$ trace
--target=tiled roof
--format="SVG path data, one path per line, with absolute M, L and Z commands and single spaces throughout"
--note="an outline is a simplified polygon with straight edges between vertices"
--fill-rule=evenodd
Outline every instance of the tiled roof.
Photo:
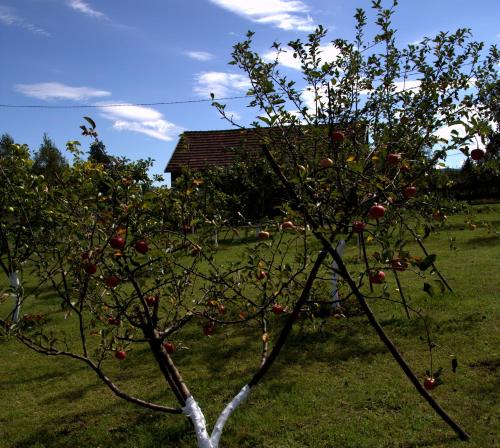
M 183 133 L 165 169 L 165 172 L 179 172 L 184 167 L 194 170 L 203 170 L 210 166 L 218 166 L 231 164 L 237 154 L 245 153 L 251 157 L 255 157 L 260 149 L 262 130 L 250 129 L 237 129 L 235 130 L 191 131 Z
M 276 138 L 280 139 L 283 131 L 278 128 L 266 127 L 260 128 L 202 131 L 188 131 L 181 134 L 180 139 L 164 171 L 179 175 L 183 168 L 203 171 L 209 167 L 230 165 L 238 155 L 244 154 L 251 158 L 257 158 L 260 152 L 261 143 L 265 137 Z M 365 136 L 366 126 L 361 124 L 357 126 L 352 126 L 350 131 L 344 131 L 348 134 L 356 133 L 361 136 Z M 302 140 L 304 137 L 304 128 L 298 128 L 291 132 L 297 132 Z M 324 131 L 328 130 L 329 126 L 321 126 Z

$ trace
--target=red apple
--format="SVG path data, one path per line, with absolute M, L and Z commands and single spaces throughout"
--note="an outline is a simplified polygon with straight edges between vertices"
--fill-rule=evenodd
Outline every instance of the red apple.
M 218 307 L 218 313 L 222 315 L 226 313 L 226 309 L 224 305 L 222 304 L 221 303 Z
M 148 306 L 152 307 L 156 304 L 157 298 L 158 297 L 149 295 L 144 298 Z
M 366 226 L 365 222 L 361 221 L 355 221 L 352 223 L 353 231 L 356 233 L 361 233 L 364 231 Z
M 404 271 L 407 269 L 408 265 L 408 264 L 406 261 L 399 258 L 394 258 L 396 259 L 391 260 L 391 265 L 394 270 L 399 271 Z
M 333 167 L 334 163 L 332 159 L 328 158 L 322 158 L 320 162 L 321 167 L 326 168 L 328 168 Z
M 108 324 L 112 325 L 119 326 L 121 322 L 120 319 L 116 318 L 112 316 L 111 316 L 109 317 L 108 318 Z
M 267 277 L 267 273 L 264 271 L 260 271 L 256 274 L 256 278 L 259 280 L 262 280 L 266 278 Z
M 258 238 L 262 240 L 266 240 L 270 237 L 270 233 L 266 231 L 260 231 L 258 234 Z
M 125 241 L 121 236 L 115 235 L 110 240 L 110 246 L 114 249 L 122 250 L 125 246 Z
M 383 217 L 385 213 L 385 209 L 382 205 L 378 204 L 375 204 L 370 208 L 368 213 L 369 217 L 373 218 L 374 219 L 379 219 Z
M 282 229 L 285 230 L 290 229 L 294 229 L 295 227 L 295 226 L 292 221 L 287 220 L 289 221 L 284 221 L 282 224 Z
M 283 313 L 284 312 L 284 308 L 283 305 L 279 304 L 275 303 L 272 308 L 272 312 L 277 315 L 279 315 Z
M 215 323 L 213 322 L 207 322 L 203 327 L 203 332 L 205 336 L 210 336 L 214 333 L 215 329 Z
M 370 283 L 375 284 L 382 284 L 385 280 L 385 273 L 382 271 L 376 271 L 378 272 L 373 272 L 369 274 L 369 279 Z
M 431 390 L 437 387 L 438 384 L 437 383 L 436 379 L 432 377 L 426 377 L 424 381 L 424 388 L 427 390 Z
M 391 165 L 398 165 L 401 160 L 401 154 L 399 153 L 389 153 L 387 156 L 387 162 Z
M 118 350 L 115 352 L 115 356 L 118 360 L 122 360 L 125 359 L 126 355 L 126 351 L 124 350 Z
M 135 250 L 141 254 L 144 254 L 148 252 L 149 248 L 147 242 L 144 240 L 140 240 L 136 242 L 135 246 Z
M 411 198 L 415 196 L 417 192 L 417 188 L 414 186 L 407 186 L 404 191 L 404 195 L 407 199 Z
M 114 288 L 120 283 L 120 279 L 117 277 L 113 275 L 110 276 L 105 278 L 105 283 L 108 287 L 113 288 Z
M 472 159 L 476 161 L 480 161 L 480 160 L 484 159 L 485 153 L 484 151 L 478 148 L 474 149 L 473 149 L 470 154 Z
M 170 342 L 165 342 L 163 345 L 164 348 L 168 354 L 172 354 L 173 353 L 176 351 L 176 348 L 174 344 Z
M 345 140 L 345 136 L 343 132 L 341 131 L 334 131 L 331 136 L 334 143 L 341 143 Z
M 85 270 L 87 274 L 92 275 L 96 273 L 97 271 L 97 266 L 94 264 L 88 264 L 85 266 Z

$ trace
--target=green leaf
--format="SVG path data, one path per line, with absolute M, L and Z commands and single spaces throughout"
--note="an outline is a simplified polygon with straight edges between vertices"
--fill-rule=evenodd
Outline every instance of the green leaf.
M 431 233 L 431 229 L 430 226 L 426 225 L 424 230 L 424 234 L 422 239 L 426 239 L 430 234 Z
M 437 257 L 435 254 L 430 254 L 421 261 L 418 265 L 419 269 L 423 271 L 427 270 L 435 261 Z
M 434 295 L 434 290 L 433 286 L 428 283 L 424 283 L 423 291 L 430 295 L 432 298 Z
M 96 128 L 96 124 L 95 123 L 90 117 L 84 116 L 83 118 L 91 125 L 92 129 L 95 129 Z

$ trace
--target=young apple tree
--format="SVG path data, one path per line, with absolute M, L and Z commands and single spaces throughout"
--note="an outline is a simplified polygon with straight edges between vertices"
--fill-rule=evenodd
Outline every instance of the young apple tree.
M 436 402 L 428 392 L 436 383 L 432 369 L 432 344 L 429 338 L 431 368 L 422 384 L 379 323 L 370 306 L 374 299 L 401 302 L 409 318 L 413 310 L 407 302 L 398 273 L 412 267 L 423 273 L 429 269 L 438 276 L 437 284 L 442 290 L 451 288 L 435 265 L 436 255 L 427 253 L 423 240 L 432 229 L 428 222 L 443 220 L 445 211 L 438 196 L 430 189 L 437 165 L 443 165 L 448 151 L 459 148 L 476 160 L 481 150 L 468 148 L 469 142 L 488 140 L 492 129 L 474 104 L 478 95 L 473 84 L 497 83 L 499 53 L 493 46 L 487 55 L 482 54 L 483 44 L 472 41 L 470 30 L 460 29 L 453 33 L 442 33 L 402 49 L 396 47 L 396 32 L 390 22 L 398 1 L 389 9 L 383 8 L 379 0 L 372 3 L 379 32 L 370 41 L 365 38 L 366 14 L 362 9 L 356 12 L 356 34 L 353 42 L 337 39 L 330 43 L 337 55 L 332 61 L 325 60 L 322 53 L 327 32 L 320 26 L 305 42 L 291 41 L 286 47 L 274 42 L 275 60 L 268 62 L 252 49 L 252 32 L 248 33 L 247 40 L 234 46 L 231 63 L 245 72 L 251 84 L 249 106 L 258 109 L 258 120 L 254 124 L 256 131 L 262 126 L 272 127 L 280 132 L 263 133 L 262 153 L 288 193 L 289 212 L 296 222 L 309 227 L 322 248 L 333 261 L 335 271 L 347 290 L 345 294 L 354 296 L 375 331 L 420 394 L 464 441 L 470 437 Z M 336 247 L 354 234 L 358 234 L 363 251 L 364 267 L 353 271 L 347 267 Z M 291 79 L 282 72 L 279 60 L 285 52 L 291 53 L 301 66 L 301 80 Z M 399 291 L 399 299 L 392 299 L 387 290 L 378 292 L 388 273 L 394 275 Z M 466 133 L 451 132 L 450 138 L 443 138 L 442 129 L 459 124 Z M 405 246 L 411 240 L 416 240 L 423 254 L 411 253 Z M 368 240 L 379 248 L 371 258 L 367 256 L 365 244 Z M 213 101 L 221 114 L 237 126 L 225 113 L 225 105 Z M 424 290 L 432 294 L 433 286 L 425 281 Z

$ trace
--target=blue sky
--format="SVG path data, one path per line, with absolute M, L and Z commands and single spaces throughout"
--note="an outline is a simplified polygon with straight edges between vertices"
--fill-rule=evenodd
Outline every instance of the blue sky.
M 299 38 L 305 38 L 315 25 L 321 24 L 329 30 L 329 38 L 351 38 L 353 34 L 353 14 L 356 7 L 365 8 L 370 16 L 370 0 L 145 0 L 0 0 L 0 50 L 2 57 L 0 72 L 0 104 L 27 105 L 69 105 L 165 102 L 208 99 L 211 91 L 220 97 L 244 95 L 248 87 L 246 80 L 234 67 L 228 65 L 232 45 L 242 40 L 249 29 L 255 31 L 255 50 L 265 54 L 274 40 L 285 42 Z M 37 149 L 46 131 L 62 151 L 67 140 L 80 139 L 85 150 L 90 142 L 78 134 L 83 115 L 91 116 L 97 123 L 98 130 L 110 153 L 134 159 L 150 157 L 156 160 L 152 173 L 162 173 L 182 130 L 228 129 L 209 102 L 146 107 L 110 107 L 98 109 L 44 109 L 0 108 L 0 133 L 9 132 L 18 143 L 27 143 L 33 151 Z M 491 44 L 500 44 L 500 0 L 401 0 L 395 18 L 399 44 L 403 45 L 443 31 L 452 31 L 459 27 L 472 27 L 475 39 Z M 252 121 L 254 113 L 246 107 L 246 100 L 227 101 L 227 107 L 244 126 Z M 460 156 L 447 160 L 450 165 L 459 165 Z M 286 69 L 291 76 L 298 73 L 290 63 Z

